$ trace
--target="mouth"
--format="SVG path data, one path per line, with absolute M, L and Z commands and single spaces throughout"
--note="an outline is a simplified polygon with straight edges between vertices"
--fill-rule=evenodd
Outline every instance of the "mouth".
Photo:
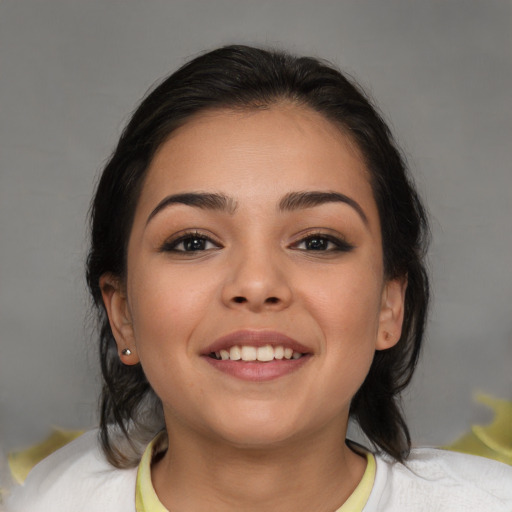
M 232 347 L 209 353 L 209 357 L 218 360 L 225 360 L 251 362 L 255 361 L 265 363 L 277 360 L 298 360 L 306 354 L 296 351 L 289 347 L 282 345 L 273 346 L 269 344 L 263 346 L 258 347 L 250 345 L 234 345 Z
M 275 331 L 255 330 L 242 330 L 223 336 L 207 347 L 201 355 L 217 370 L 243 380 L 258 381 L 265 381 L 275 379 L 296 371 L 304 365 L 312 355 L 312 350 L 289 337 Z

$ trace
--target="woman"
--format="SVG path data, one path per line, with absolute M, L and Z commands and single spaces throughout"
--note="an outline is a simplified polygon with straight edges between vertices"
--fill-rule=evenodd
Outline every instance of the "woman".
M 95 433 L 89 433 L 40 464 L 27 479 L 26 488 L 13 497 L 10 510 L 262 511 L 511 510 L 511 469 L 483 459 L 428 450 L 410 451 L 410 436 L 399 406 L 399 394 L 410 382 L 420 351 L 428 303 L 428 280 L 424 265 L 428 229 L 426 216 L 388 128 L 362 92 L 335 69 L 318 60 L 242 46 L 230 46 L 199 56 L 169 77 L 144 100 L 131 119 L 103 173 L 92 205 L 91 244 L 87 269 L 88 283 L 99 313 L 103 385 L 99 449 Z M 349 418 L 357 422 L 371 443 L 371 450 L 345 440 Z

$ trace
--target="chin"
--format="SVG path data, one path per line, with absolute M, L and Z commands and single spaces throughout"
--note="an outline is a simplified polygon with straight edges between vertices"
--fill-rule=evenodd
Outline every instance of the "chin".
M 277 415 L 269 414 L 269 411 L 260 411 L 259 414 L 253 413 L 249 415 L 239 414 L 226 422 L 228 416 L 224 416 L 217 426 L 216 430 L 218 435 L 226 442 L 236 447 L 260 449 L 284 443 L 294 438 L 300 429 L 296 422 L 291 420 L 290 416 L 286 417 L 282 414 Z

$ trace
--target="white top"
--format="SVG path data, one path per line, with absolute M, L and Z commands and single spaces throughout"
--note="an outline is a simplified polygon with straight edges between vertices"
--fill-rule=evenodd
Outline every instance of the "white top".
M 417 449 L 412 451 L 405 465 L 393 461 L 389 458 L 378 455 L 375 482 L 363 512 L 512 512 L 512 467 L 479 457 L 433 449 Z M 120 470 L 112 467 L 105 459 L 97 442 L 97 431 L 91 431 L 62 448 L 40 463 L 32 470 L 23 486 L 16 487 L 6 503 L 6 512 L 135 512 L 135 492 L 137 469 Z

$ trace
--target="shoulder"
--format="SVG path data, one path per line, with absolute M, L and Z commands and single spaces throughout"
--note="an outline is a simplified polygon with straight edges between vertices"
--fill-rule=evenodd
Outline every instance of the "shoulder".
M 491 512 L 510 512 L 512 508 L 512 467 L 486 458 L 441 450 L 424 448 L 413 450 L 404 465 L 383 456 L 377 456 L 377 470 L 375 484 L 366 510 L 391 510 L 395 511 L 410 510 L 430 512 L 452 510 L 469 512 L 485 510 Z
M 135 511 L 135 493 L 136 469 L 120 470 L 110 465 L 105 458 L 98 444 L 96 430 L 88 432 L 51 455 L 35 466 L 28 476 L 24 484 L 15 488 L 6 503 L 6 512 L 81 512 L 87 510 L 87 512 L 122 511 Z

